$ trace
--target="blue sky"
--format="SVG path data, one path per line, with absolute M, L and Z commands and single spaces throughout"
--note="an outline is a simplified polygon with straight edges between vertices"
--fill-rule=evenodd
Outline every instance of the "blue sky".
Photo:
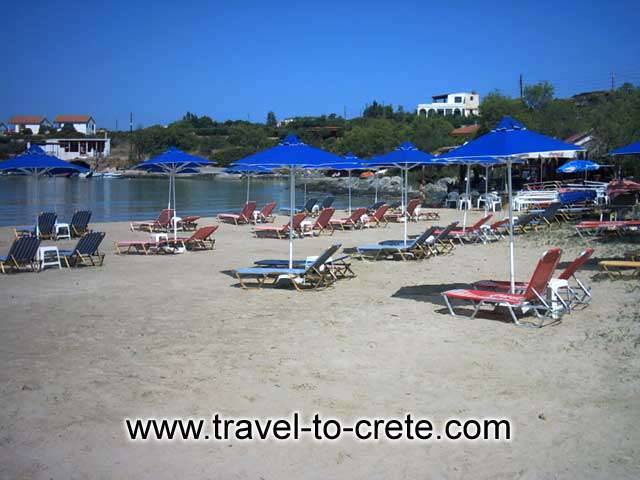
M 336 113 L 354 117 L 373 99 L 411 109 L 434 94 L 473 89 L 483 94 L 495 89 L 516 96 L 520 72 L 529 83 L 547 79 L 555 84 L 558 97 L 609 86 L 612 69 L 619 80 L 640 84 L 640 1 L 453 1 L 302 1 L 236 0 L 199 2 L 127 1 L 112 0 L 105 2 L 4 2 L 1 34 L 3 72 L 0 76 L 0 121 L 16 114 L 92 113 L 99 126 L 127 128 L 129 111 L 134 111 L 134 124 L 169 123 L 187 111 L 209 115 L 217 120 L 238 119 L 264 120 L 269 109 L 279 117 Z

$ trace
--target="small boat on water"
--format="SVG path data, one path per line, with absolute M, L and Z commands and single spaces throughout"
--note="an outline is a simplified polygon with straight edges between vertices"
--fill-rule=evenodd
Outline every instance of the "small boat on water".
M 117 172 L 94 172 L 93 174 L 93 178 L 114 179 L 123 177 L 122 176 L 122 174 Z

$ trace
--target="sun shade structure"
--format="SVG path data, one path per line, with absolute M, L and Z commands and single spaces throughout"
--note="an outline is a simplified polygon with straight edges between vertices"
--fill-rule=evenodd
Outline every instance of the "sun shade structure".
M 446 158 L 453 160 L 469 160 L 491 157 L 506 162 L 507 168 L 509 207 L 509 215 L 510 271 L 510 278 L 511 292 L 515 292 L 515 247 L 513 231 L 512 172 L 511 164 L 515 161 L 530 158 L 575 158 L 577 152 L 585 150 L 581 147 L 567 143 L 529 130 L 521 123 L 508 116 L 502 119 L 492 131 L 446 154 Z
M 640 140 L 623 147 L 613 150 L 608 155 L 640 155 Z
M 224 170 L 226 173 L 237 174 L 242 174 L 246 176 L 247 182 L 247 196 L 246 201 L 249 202 L 250 200 L 250 180 L 252 175 L 257 174 L 272 173 L 272 169 L 252 166 L 240 165 L 235 165 L 237 166 L 232 166 Z
M 329 165 L 338 165 L 346 162 L 341 157 L 306 144 L 293 135 L 289 135 L 276 146 L 241 159 L 233 164 L 234 167 L 255 167 L 288 170 L 290 179 L 290 206 L 291 210 L 289 234 L 289 267 L 292 268 L 293 262 L 293 220 L 295 208 L 295 175 L 297 171 L 317 169 L 322 169 Z
M 200 167 L 215 164 L 203 158 L 191 155 L 176 148 L 172 147 L 159 155 L 137 165 L 133 168 L 149 172 L 164 174 L 169 176 L 169 191 L 168 210 L 173 205 L 174 216 L 177 217 L 175 193 L 175 176 L 179 174 L 197 173 Z M 174 240 L 177 239 L 177 220 L 172 218 L 174 234 Z
M 408 173 L 413 167 L 430 165 L 430 166 L 446 164 L 439 159 L 428 153 L 420 151 L 412 142 L 405 142 L 398 146 L 395 150 L 383 155 L 375 157 L 364 163 L 371 167 L 395 167 L 400 169 L 404 176 L 402 186 L 401 207 L 404 213 L 407 204 L 408 190 Z M 405 217 L 404 226 L 404 243 L 407 244 L 407 234 L 408 222 Z
M 39 177 L 44 176 L 66 175 L 71 174 L 88 172 L 87 168 L 64 161 L 52 155 L 46 155 L 43 150 L 39 147 L 32 145 L 29 150 L 25 153 L 0 163 L 0 172 L 10 173 L 22 175 L 32 175 L 35 179 L 35 203 L 39 204 Z M 36 233 L 38 236 L 38 222 L 36 219 Z

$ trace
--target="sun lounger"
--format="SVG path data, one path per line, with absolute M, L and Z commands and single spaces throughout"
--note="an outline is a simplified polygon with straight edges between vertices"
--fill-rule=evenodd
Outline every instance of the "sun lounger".
M 320 234 L 327 232 L 333 236 L 334 230 L 330 223 L 331 218 L 335 212 L 335 208 L 324 208 L 320 213 L 313 225 L 311 230 L 315 233 Z
M 172 246 L 180 246 L 188 250 L 212 250 L 215 245 L 215 241 L 212 237 L 219 227 L 217 225 L 213 226 L 208 226 L 202 227 L 197 230 L 189 237 L 180 237 L 174 240 L 173 238 L 169 238 L 166 243 Z
M 57 214 L 53 212 L 41 212 L 37 220 L 38 225 L 37 232 L 40 239 L 53 239 L 55 236 L 55 226 L 57 218 Z M 20 226 L 14 227 L 14 233 L 16 237 L 25 236 L 36 236 L 36 229 L 35 225 L 28 225 L 26 226 Z
M 315 206 L 316 206 L 319 200 L 318 198 L 311 198 L 302 206 L 294 208 L 294 213 L 306 213 L 307 215 L 311 215 Z M 280 211 L 286 214 L 290 214 L 291 208 L 281 208 Z
M 70 232 L 71 237 L 81 237 L 88 232 L 88 228 L 90 220 L 92 213 L 91 211 L 75 211 L 69 224 Z
M 499 220 L 489 225 L 482 225 L 480 228 L 483 235 L 486 241 L 497 241 L 503 239 L 505 232 L 508 232 L 509 219 L 508 218 Z
M 332 208 L 335 198 L 334 196 L 327 196 L 321 203 L 319 207 L 319 211 L 321 211 L 325 209 Z
M 626 278 L 640 277 L 640 261 L 624 260 L 608 260 L 606 261 L 600 261 L 599 265 L 606 274 L 613 280 Z
M 226 213 L 218 214 L 217 218 L 221 221 L 237 225 L 242 224 L 246 224 L 254 221 L 253 218 L 253 214 L 256 208 L 256 201 L 248 201 L 244 206 L 241 212 L 237 214 L 231 213 Z
M 330 257 L 324 264 L 336 279 L 349 278 L 355 278 L 356 276 L 351 267 L 350 255 L 343 255 L 338 257 Z M 290 261 L 286 260 L 261 260 L 254 263 L 259 267 L 277 268 L 288 267 Z M 315 261 L 315 258 L 304 260 L 293 260 L 293 268 L 305 268 L 311 261 Z
M 455 247 L 454 241 L 455 237 L 450 236 L 451 231 L 455 230 L 459 223 L 458 221 L 455 221 L 437 233 L 436 233 L 425 242 L 425 246 L 431 255 L 439 255 L 451 253 Z
M 608 234 L 621 235 L 640 229 L 640 220 L 622 220 L 620 221 L 585 221 L 581 222 L 575 226 L 576 231 L 579 236 L 584 239 L 588 236 L 600 236 Z
M 267 203 L 257 214 L 256 219 L 256 223 L 270 223 L 274 221 L 274 217 L 273 212 L 276 206 L 276 202 Z
M 89 232 L 79 239 L 74 249 L 70 250 L 59 250 L 59 256 L 65 263 L 67 267 L 84 265 L 101 266 L 104 260 L 105 254 L 100 252 L 99 247 L 105 236 L 105 232 Z
M 326 287 L 330 285 L 335 281 L 335 277 L 330 273 L 330 268 L 326 268 L 326 262 L 340 249 L 341 245 L 337 244 L 331 247 L 316 259 L 305 267 L 295 268 L 281 267 L 258 267 L 246 268 L 235 270 L 235 274 L 242 288 L 247 288 L 245 279 L 252 278 L 256 279 L 258 288 L 261 288 L 267 280 L 273 280 L 274 285 L 281 279 L 289 279 L 295 288 L 300 291 L 304 288 L 309 288 L 316 289 Z
M 418 199 L 410 199 L 406 207 L 406 211 L 398 213 L 387 213 L 386 218 L 387 221 L 399 221 L 405 217 L 410 221 L 417 221 L 416 208 L 420 205 L 421 201 Z
M 558 276 L 558 280 L 567 282 L 561 288 L 567 292 L 567 301 L 570 306 L 572 303 L 585 304 L 589 304 L 591 297 L 591 289 L 584 284 L 575 274 L 588 260 L 592 255 L 595 249 L 589 248 L 579 254 Z M 481 290 L 495 290 L 508 292 L 510 289 L 510 281 L 484 280 L 472 283 L 474 288 Z M 528 287 L 528 283 L 524 282 L 515 282 L 515 289 L 516 293 L 524 293 Z M 580 293 L 568 283 L 573 278 L 578 286 Z
M 23 236 L 15 238 L 6 256 L 0 256 L 0 271 L 6 274 L 8 269 L 19 271 L 22 267 L 27 267 L 36 272 L 39 266 L 36 256 L 40 245 L 40 239 L 34 236 Z
M 530 224 L 535 231 L 537 231 L 544 227 L 550 227 L 554 224 L 558 224 L 560 223 L 556 217 L 558 213 L 562 206 L 561 202 L 551 202 L 542 212 L 535 214 Z
M 287 222 L 280 227 L 270 226 L 258 226 L 254 228 L 254 233 L 258 238 L 269 237 L 274 237 L 280 239 L 289 237 L 290 222 Z M 294 215 L 293 220 L 293 233 L 297 236 L 301 236 L 301 223 L 306 218 L 307 214 L 303 212 Z
M 164 231 L 168 230 L 171 225 L 171 221 L 175 215 L 174 209 L 163 209 L 160 213 L 156 219 L 151 221 L 135 222 L 130 222 L 130 227 L 131 231 L 138 230 L 150 232 L 159 231 Z
M 385 217 L 387 212 L 389 209 L 389 205 L 383 204 L 375 210 L 369 217 L 368 226 L 377 226 L 375 227 L 381 226 L 385 227 L 388 225 L 388 221 Z
M 393 240 L 385 241 L 375 244 L 364 245 L 355 247 L 360 259 L 381 260 L 379 259 L 399 258 L 403 260 L 424 258 L 430 255 L 430 251 L 425 245 L 428 239 L 433 236 L 436 227 L 430 227 L 418 237 L 406 241 L 400 240 Z
M 470 318 L 474 318 L 482 306 L 505 307 L 509 312 L 514 323 L 519 326 L 528 327 L 543 327 L 544 317 L 552 313 L 552 307 L 544 297 L 545 292 L 559 261 L 561 253 L 560 248 L 552 248 L 543 254 L 536 267 L 524 293 L 507 293 L 488 290 L 466 289 L 456 289 L 443 292 L 442 295 L 451 315 L 458 316 L 455 312 L 451 301 L 455 299 L 470 303 L 475 307 Z M 532 310 L 540 320 L 537 324 L 520 321 L 516 314 L 517 309 L 524 313 Z
M 384 201 L 379 201 L 366 208 L 369 213 L 373 213 L 374 212 L 379 208 L 387 202 Z
M 493 214 L 487 214 L 472 225 L 463 229 L 458 228 L 450 230 L 448 235 L 459 241 L 462 245 L 464 242 L 481 241 L 485 244 L 485 238 L 482 232 L 481 227 L 492 218 Z M 440 233 L 440 230 L 436 230 L 436 234 Z
M 366 212 L 366 208 L 361 207 L 354 210 L 349 217 L 347 217 L 340 219 L 334 219 L 330 220 L 330 225 L 335 229 L 337 228 L 343 230 L 354 228 L 354 229 L 362 227 L 360 221 L 362 217 Z
M 180 218 L 178 222 L 177 229 L 184 231 L 195 231 L 197 228 L 197 224 L 198 220 L 202 217 L 200 216 L 189 215 L 191 216 L 185 216 Z

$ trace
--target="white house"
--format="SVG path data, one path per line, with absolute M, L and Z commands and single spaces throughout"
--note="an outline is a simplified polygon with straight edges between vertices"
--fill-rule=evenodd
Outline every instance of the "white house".
M 15 133 L 19 133 L 26 129 L 30 129 L 34 135 L 39 133 L 41 126 L 51 126 L 51 124 L 44 116 L 32 115 L 16 115 L 11 118 L 8 123 L 12 126 L 11 129 Z
M 479 115 L 480 96 L 475 92 L 462 92 L 460 93 L 453 93 L 438 95 L 432 97 L 433 102 L 426 104 L 419 104 L 417 107 L 417 114 L 423 116 L 450 115 L 460 115 L 466 117 L 473 115 Z
M 77 132 L 87 135 L 95 135 L 96 131 L 96 123 L 90 115 L 57 115 L 54 120 L 57 129 L 61 130 L 65 124 L 71 124 Z
M 47 154 L 52 154 L 61 159 L 66 161 L 75 160 L 87 160 L 95 158 L 107 158 L 110 154 L 110 139 L 106 137 L 100 138 L 75 138 L 53 139 L 47 139 L 39 146 L 44 149 Z

